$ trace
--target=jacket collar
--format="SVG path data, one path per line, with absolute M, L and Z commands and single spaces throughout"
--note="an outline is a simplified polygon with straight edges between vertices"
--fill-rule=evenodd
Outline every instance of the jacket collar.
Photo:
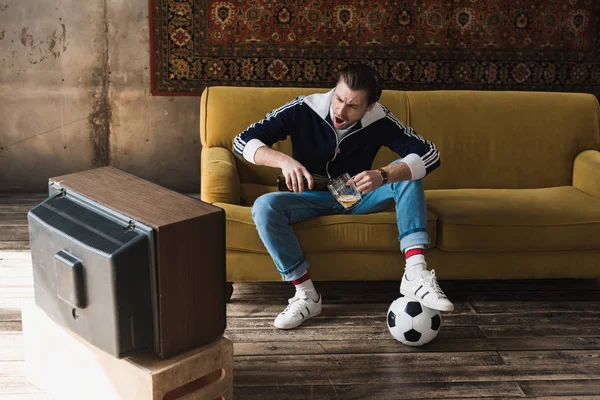
M 328 121 L 329 110 L 335 89 L 333 89 L 327 93 L 317 94 L 313 94 L 305 97 L 304 101 L 322 120 Z M 363 128 L 377 121 L 386 117 L 386 112 L 380 103 L 376 103 L 372 110 L 367 112 L 360 121 L 360 126 Z

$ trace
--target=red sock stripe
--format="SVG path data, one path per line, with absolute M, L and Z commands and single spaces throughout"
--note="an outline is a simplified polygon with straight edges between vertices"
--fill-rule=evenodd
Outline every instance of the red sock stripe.
M 310 279 L 310 277 L 308 273 L 306 273 L 298 279 L 291 282 L 295 285 L 301 284 L 301 283 L 305 282 L 305 281 Z
M 424 254 L 424 249 L 422 248 L 414 248 L 416 249 L 412 249 L 405 252 L 405 258 L 407 259 L 412 256 L 415 255 L 420 254 Z

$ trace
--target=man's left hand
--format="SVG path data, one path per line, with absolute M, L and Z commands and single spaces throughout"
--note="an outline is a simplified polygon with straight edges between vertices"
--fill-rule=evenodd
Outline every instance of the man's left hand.
M 383 183 L 382 178 L 380 174 L 377 170 L 368 170 L 362 172 L 358 174 L 353 177 L 355 183 L 359 191 L 360 191 L 364 194 L 368 193 L 380 187 Z

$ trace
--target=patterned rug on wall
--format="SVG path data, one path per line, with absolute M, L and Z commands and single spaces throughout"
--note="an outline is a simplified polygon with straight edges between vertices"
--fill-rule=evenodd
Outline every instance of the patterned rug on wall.
M 600 0 L 460 0 L 378 1 L 356 0 L 339 1 L 317 0 L 276 1 L 272 0 L 150 0 L 152 93 L 156 95 L 199 95 L 205 87 L 214 85 L 332 87 L 338 70 L 348 62 L 365 62 L 374 67 L 384 79 L 384 87 L 390 89 L 423 90 L 450 89 L 563 91 L 600 94 Z

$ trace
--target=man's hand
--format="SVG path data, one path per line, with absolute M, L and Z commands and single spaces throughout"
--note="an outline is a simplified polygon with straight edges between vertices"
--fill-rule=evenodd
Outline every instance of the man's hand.
M 285 178 L 288 189 L 296 193 L 301 193 L 305 190 L 304 178 L 306 178 L 308 185 L 308 189 L 313 189 L 313 177 L 303 165 L 291 157 L 290 158 L 280 163 L 280 167 Z
M 362 172 L 358 174 L 353 177 L 354 181 L 357 186 L 358 190 L 365 194 L 370 192 L 382 186 L 383 182 L 382 178 L 380 174 L 377 170 L 368 170 Z
M 313 177 L 303 165 L 291 157 L 283 153 L 266 146 L 262 147 L 258 148 L 254 156 L 254 160 L 257 165 L 262 165 L 271 167 L 280 168 L 286 180 L 286 184 L 289 190 L 298 193 L 304 192 L 305 187 L 303 178 L 306 178 L 308 185 L 308 189 L 313 189 Z

